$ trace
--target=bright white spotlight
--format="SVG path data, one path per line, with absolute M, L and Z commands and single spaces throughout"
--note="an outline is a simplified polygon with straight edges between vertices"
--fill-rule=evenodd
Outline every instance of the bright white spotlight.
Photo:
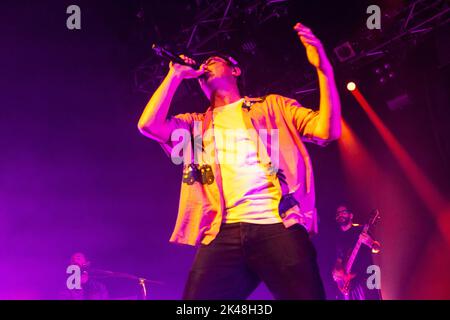
M 356 88 L 356 84 L 353 82 L 348 82 L 347 87 L 348 90 L 350 91 L 354 91 Z

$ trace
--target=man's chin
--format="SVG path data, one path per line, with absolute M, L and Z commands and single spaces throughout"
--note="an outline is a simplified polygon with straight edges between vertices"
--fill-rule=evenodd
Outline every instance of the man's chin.
M 208 86 L 208 88 L 211 84 L 211 81 L 209 80 L 211 80 L 209 76 L 202 76 L 201 80 L 200 78 L 199 81 L 200 85 L 204 86 Z

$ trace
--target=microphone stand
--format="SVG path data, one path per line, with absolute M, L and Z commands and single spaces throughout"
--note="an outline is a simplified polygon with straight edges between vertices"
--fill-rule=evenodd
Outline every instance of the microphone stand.
M 141 295 L 142 300 L 147 300 L 147 292 L 146 283 L 146 279 L 142 278 L 139 278 L 139 284 L 141 287 L 141 293 L 142 297 Z

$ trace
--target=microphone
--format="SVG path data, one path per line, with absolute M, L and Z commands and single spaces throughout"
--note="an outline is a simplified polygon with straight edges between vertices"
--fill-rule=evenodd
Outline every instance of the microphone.
M 198 68 L 199 70 L 201 65 L 197 63 L 193 65 L 187 63 L 181 58 L 177 55 L 161 47 L 156 44 L 152 44 L 152 48 L 155 52 L 155 54 L 166 60 L 171 61 L 175 63 L 188 66 L 198 70 Z

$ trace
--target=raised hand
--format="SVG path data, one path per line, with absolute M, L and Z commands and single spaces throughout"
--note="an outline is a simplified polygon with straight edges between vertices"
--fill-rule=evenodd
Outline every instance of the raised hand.
M 294 29 L 297 33 L 301 42 L 305 47 L 308 60 L 312 65 L 324 73 L 332 71 L 332 67 L 321 42 L 313 33 L 310 28 L 298 22 L 294 27 Z

